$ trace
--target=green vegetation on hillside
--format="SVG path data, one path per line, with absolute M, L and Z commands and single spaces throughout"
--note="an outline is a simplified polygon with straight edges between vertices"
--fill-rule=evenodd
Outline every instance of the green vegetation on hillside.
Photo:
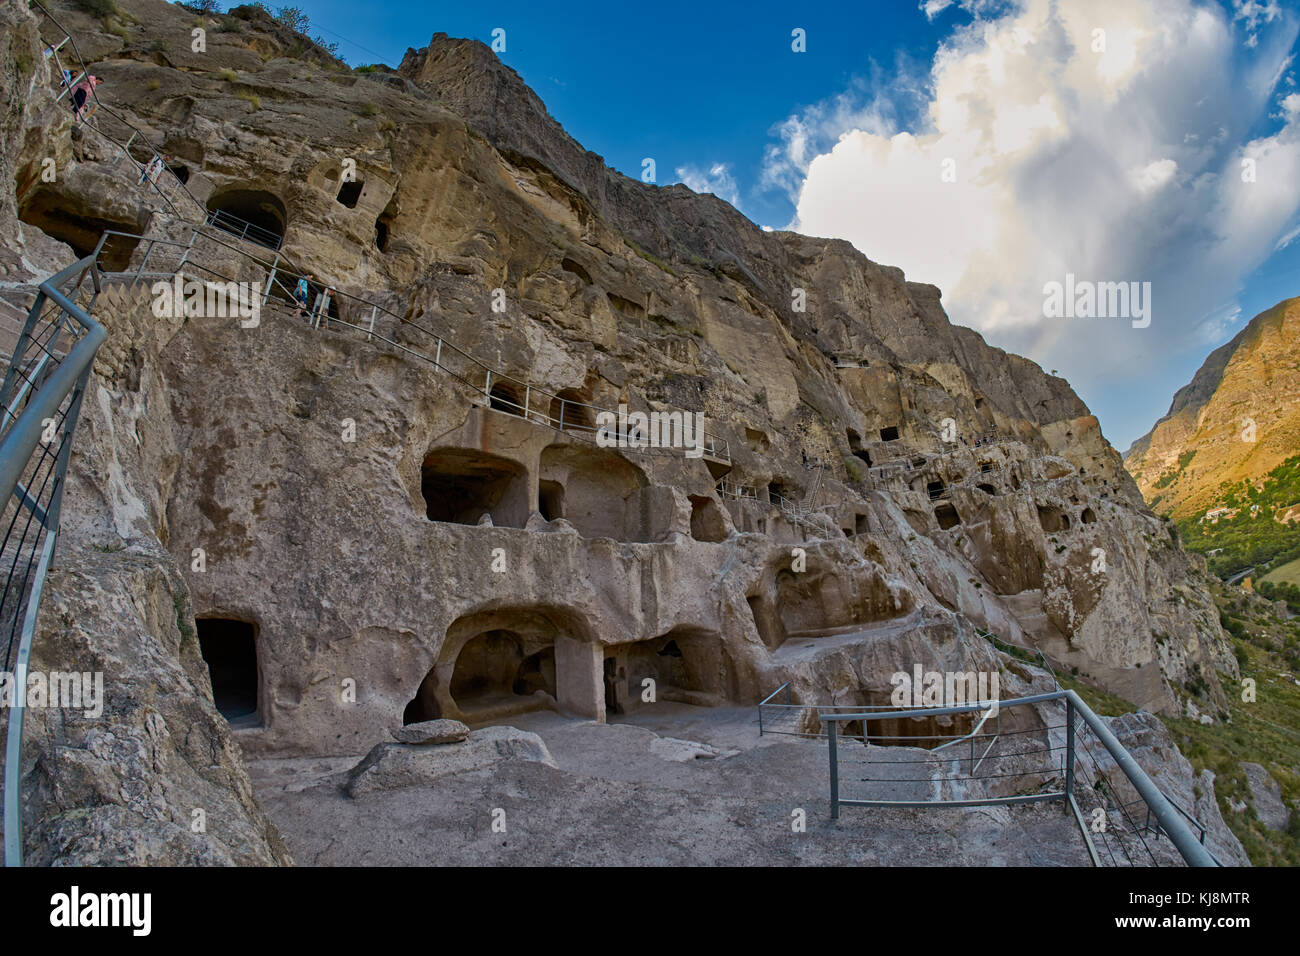
M 1267 614 L 1258 599 L 1236 589 L 1216 587 L 1216 599 L 1225 628 L 1235 636 L 1233 642 L 1243 679 L 1254 679 L 1255 701 L 1242 701 L 1243 686 L 1223 680 L 1231 720 L 1207 725 L 1189 718 L 1163 718 L 1179 747 L 1197 772 L 1207 768 L 1215 774 L 1215 793 L 1221 814 L 1255 865 L 1300 865 L 1300 742 L 1300 688 L 1295 681 L 1300 670 L 1300 621 L 1281 622 Z M 1264 827 L 1251 808 L 1233 810 L 1251 800 L 1242 761 L 1261 764 L 1280 785 L 1283 801 L 1293 809 L 1289 823 L 1283 832 L 1273 832 Z
M 1203 519 L 1202 515 L 1181 519 L 1178 525 L 1183 544 L 1187 549 L 1206 556 L 1212 573 L 1223 578 L 1253 565 L 1259 571 L 1300 558 L 1300 520 L 1285 524 L 1274 519 L 1279 510 L 1300 502 L 1300 454 L 1287 459 L 1258 483 L 1248 480 L 1222 486 L 1215 506 L 1236 509 L 1236 514 L 1220 516 L 1216 522 Z

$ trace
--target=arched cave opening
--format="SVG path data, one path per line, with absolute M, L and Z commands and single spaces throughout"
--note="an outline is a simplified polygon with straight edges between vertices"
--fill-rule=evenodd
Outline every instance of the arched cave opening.
M 526 653 L 524 639 L 514 630 L 494 629 L 475 636 L 464 644 L 457 657 L 449 689 L 456 706 L 468 716 L 477 711 L 513 709 L 523 702 L 519 698 L 533 698 L 539 690 L 554 698 L 556 693 L 554 647 L 549 645 Z
M 980 483 L 976 485 L 977 489 L 991 496 L 996 494 L 996 490 L 994 486 L 988 483 Z
M 928 497 L 932 501 L 940 499 L 946 495 L 946 486 L 942 480 L 928 481 L 926 487 Z
M 571 258 L 564 258 L 561 263 L 561 269 L 579 278 L 586 285 L 592 285 L 592 279 L 588 271 L 581 265 Z
M 88 210 L 77 211 L 77 206 L 67 198 L 49 190 L 40 190 L 23 201 L 19 208 L 19 220 L 39 229 L 51 238 L 69 245 L 78 259 L 91 255 L 106 232 L 130 233 L 130 236 L 116 235 L 107 237 L 98 259 L 102 271 L 113 272 L 126 271 L 139 241 L 136 237 L 141 227 L 136 222 L 110 219 L 90 214 Z
M 469 449 L 445 449 L 430 452 L 422 467 L 421 490 L 429 520 L 471 525 L 476 525 L 485 513 L 490 515 L 494 525 L 520 528 L 525 526 L 530 510 L 527 475 L 523 467 L 504 458 Z
M 1082 523 L 1089 524 L 1096 522 L 1096 517 L 1095 513 L 1091 507 L 1085 507 L 1082 512 L 1080 518 Z
M 282 201 L 275 195 L 264 190 L 238 189 L 229 189 L 215 193 L 207 202 L 211 223 L 224 231 L 272 249 L 278 249 L 283 241 L 287 219 L 286 209 Z
M 168 164 L 167 168 L 176 178 L 182 184 L 188 184 L 191 172 L 188 166 L 182 164 L 175 163 Z
M 259 673 L 256 648 L 256 627 L 252 622 L 225 618 L 196 618 L 196 625 L 201 654 L 208 666 L 215 706 L 232 726 L 260 726 L 259 705 Z
M 606 696 L 607 712 L 625 713 L 642 705 L 641 697 L 647 678 L 654 682 L 655 700 L 707 705 L 719 703 L 731 696 L 732 670 L 731 662 L 718 633 L 684 624 L 653 639 L 608 648 L 606 660 Z
M 523 397 L 514 385 L 503 382 L 498 382 L 492 386 L 489 395 L 490 405 L 492 409 L 520 416 L 524 415 Z
M 794 504 L 795 489 L 785 481 L 780 479 L 775 479 L 768 483 L 767 490 L 769 500 L 772 504 L 780 506 L 781 500 Z
M 900 437 L 898 426 L 888 426 L 880 429 L 880 437 L 882 441 L 897 441 Z

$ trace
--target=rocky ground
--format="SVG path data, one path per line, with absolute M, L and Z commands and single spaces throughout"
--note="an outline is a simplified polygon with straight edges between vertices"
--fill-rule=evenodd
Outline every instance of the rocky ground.
M 1088 857 L 1076 824 L 1058 805 L 933 810 L 845 808 L 837 822 L 830 819 L 826 744 L 818 741 L 758 736 L 754 710 L 666 705 L 649 715 L 603 724 L 575 721 L 545 712 L 514 720 L 515 726 L 540 736 L 554 762 L 508 760 L 412 787 L 349 798 L 340 785 L 355 760 L 257 759 L 248 765 L 259 797 L 299 863 L 429 865 L 928 865 L 1087 865 Z M 493 831 L 494 810 L 504 810 L 505 832 Z M 806 831 L 795 832 L 793 812 L 803 809 Z

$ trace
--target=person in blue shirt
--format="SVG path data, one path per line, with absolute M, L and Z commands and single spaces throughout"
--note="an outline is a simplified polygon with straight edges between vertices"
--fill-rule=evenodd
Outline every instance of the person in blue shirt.
M 309 274 L 304 277 L 300 277 L 296 287 L 295 295 L 298 305 L 296 314 L 300 317 L 308 313 L 309 280 L 314 279 L 314 274 Z

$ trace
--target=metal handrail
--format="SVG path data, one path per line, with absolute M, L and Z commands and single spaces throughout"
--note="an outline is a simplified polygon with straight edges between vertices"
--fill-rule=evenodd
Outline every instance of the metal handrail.
M 600 412 L 615 414 L 610 410 L 564 397 L 509 374 L 478 359 L 437 333 L 378 304 L 335 289 L 334 298 L 354 303 L 360 311 L 370 310 L 368 324 L 364 326 L 326 314 L 322 315 L 319 297 L 311 312 L 314 325 L 332 324 L 365 333 L 368 340 L 377 339 L 426 361 L 487 397 L 489 402 L 511 406 L 526 420 L 549 426 L 580 437 L 597 434 L 597 430 L 592 423 Z M 288 281 L 306 278 L 280 249 L 270 262 L 191 224 L 187 224 L 194 234 L 189 242 L 139 235 L 116 230 L 105 230 L 92 255 L 97 260 L 108 240 L 114 236 L 148 244 L 137 268 L 119 274 L 135 280 L 178 275 L 181 271 L 146 272 L 145 268 L 155 248 L 161 246 L 184 250 L 181 265 L 199 269 L 225 281 L 233 280 L 195 261 L 192 257 L 195 239 L 202 238 L 228 250 L 269 271 L 261 300 L 264 306 L 272 301 L 272 290 L 278 290 L 291 300 L 295 292 Z M 381 312 L 403 326 L 414 329 L 432 338 L 433 358 L 384 336 L 374 330 L 375 317 Z M 730 464 L 729 442 L 705 430 L 702 443 L 705 456 Z M 481 382 L 468 378 L 446 364 L 453 356 L 462 359 L 483 375 Z M 504 383 L 512 387 L 523 401 L 517 402 L 493 387 Z M 547 413 L 532 407 L 535 396 L 545 400 L 548 406 Z M 559 401 L 558 416 L 549 414 L 549 407 Z M 642 451 L 654 450 L 647 446 L 634 449 Z
M 152 158 L 162 161 L 162 154 L 155 148 L 142 131 L 119 113 L 108 107 L 100 100 L 96 91 L 92 88 L 88 95 L 93 104 L 81 121 L 118 147 L 139 170 L 145 168 L 145 164 L 141 164 L 129 153 L 130 144 L 137 141 L 152 154 Z M 63 88 L 56 101 L 69 94 L 76 84 L 89 75 L 89 69 L 82 56 L 72 35 L 39 0 L 29 0 L 30 5 L 37 8 L 63 36 L 63 41 L 48 44 L 46 49 L 50 51 L 58 68 L 60 84 Z M 125 145 L 97 125 L 89 123 L 90 115 L 97 115 L 101 111 L 124 126 L 132 132 Z M 72 72 L 64 70 L 58 52 L 66 43 L 70 46 L 80 72 L 69 81 L 64 74 Z M 179 191 L 206 213 L 206 206 L 194 196 L 180 180 L 173 176 Z M 175 214 L 180 215 L 175 204 L 156 181 L 149 179 L 151 184 Z
M 6 559 L 13 554 L 9 577 L 0 596 L 0 620 L 13 620 L 6 652 L 6 668 L 13 649 L 13 629 L 21 621 L 14 674 L 14 692 L 7 731 L 4 774 L 5 863 L 21 867 L 23 850 L 21 805 L 22 734 L 26 700 L 27 672 L 39 606 L 57 537 L 64 482 L 80 407 L 98 349 L 105 339 L 107 330 L 72 300 L 89 273 L 97 296 L 100 286 L 93 256 L 84 258 L 40 284 L 38 294 L 14 350 L 0 390 L 0 402 L 6 403 L 6 418 L 0 444 L 0 500 L 12 503 L 14 518 L 0 548 Z M 37 459 L 29 489 L 21 481 L 51 423 L 57 423 L 57 452 L 38 487 L 35 480 L 49 455 L 48 448 Z M 42 343 L 36 334 L 48 300 L 58 313 Z M 9 538 L 23 509 L 30 515 L 11 550 Z M 76 340 L 63 356 L 57 355 L 58 343 L 66 333 Z M 24 368 L 26 352 L 33 346 L 45 354 Z M 15 591 L 13 577 L 26 553 L 28 561 Z M 28 536 L 34 518 L 37 527 L 29 540 Z
M 1059 690 L 1053 692 L 1000 701 L 998 709 L 1062 700 L 1067 704 L 1067 750 L 1064 791 L 1059 793 L 997 798 L 979 801 L 959 801 L 966 804 L 987 803 L 1015 803 L 1046 799 L 1061 799 L 1073 805 L 1075 744 L 1075 712 L 1102 744 L 1132 784 L 1184 859 L 1190 866 L 1213 867 L 1219 864 L 1192 831 L 1179 808 L 1168 799 L 1114 735 L 1075 691 Z M 828 724 L 828 745 L 830 760 L 832 818 L 838 818 L 840 805 L 872 806 L 883 802 L 841 799 L 839 789 L 837 742 L 837 725 L 841 722 L 941 716 L 976 712 L 988 709 L 986 704 L 969 704 L 946 707 L 897 710 L 883 712 L 863 710 L 851 713 L 821 715 L 821 719 Z

